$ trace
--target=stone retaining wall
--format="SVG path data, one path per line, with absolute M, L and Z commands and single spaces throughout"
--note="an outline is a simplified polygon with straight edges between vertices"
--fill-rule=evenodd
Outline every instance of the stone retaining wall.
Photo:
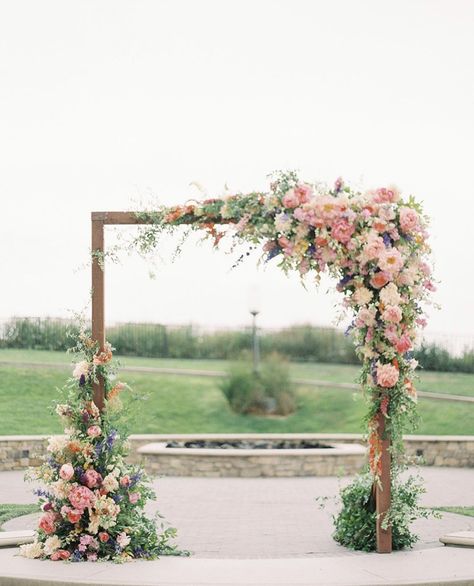
M 421 456 L 424 460 L 425 465 L 431 466 L 464 467 L 474 467 L 474 436 L 423 436 L 405 436 L 407 453 L 412 456 Z M 47 436 L 0 436 L 0 471 L 25 469 L 30 466 L 37 466 L 46 452 Z M 143 456 L 138 453 L 138 449 L 153 442 L 165 442 L 169 440 L 214 439 L 261 439 L 263 435 L 247 434 L 200 434 L 184 435 L 170 434 L 162 435 L 151 434 L 147 435 L 132 435 L 130 438 L 131 448 L 129 462 L 138 462 L 143 460 Z M 265 439 L 281 439 L 298 441 L 303 439 L 319 441 L 329 443 L 362 443 L 362 435 L 358 434 L 264 434 Z M 280 455 L 284 467 L 284 458 L 291 459 L 291 455 Z

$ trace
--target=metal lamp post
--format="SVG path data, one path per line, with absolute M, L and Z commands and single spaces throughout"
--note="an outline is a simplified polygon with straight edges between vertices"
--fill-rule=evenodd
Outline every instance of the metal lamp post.
M 260 365 L 260 353 L 258 336 L 257 325 L 257 315 L 260 313 L 258 292 L 255 286 L 250 290 L 249 301 L 249 311 L 252 316 L 252 337 L 253 359 L 253 371 L 256 375 L 259 371 Z

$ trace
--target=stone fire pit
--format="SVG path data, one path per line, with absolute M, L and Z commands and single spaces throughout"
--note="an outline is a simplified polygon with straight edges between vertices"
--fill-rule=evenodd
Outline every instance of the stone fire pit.
M 314 441 L 297 434 L 258 436 L 245 434 L 216 436 L 207 436 L 202 435 L 198 437 L 188 436 L 177 437 L 171 440 L 146 444 L 137 449 L 138 455 L 143 458 L 143 464 L 150 473 L 171 476 L 193 476 L 216 477 L 220 476 L 261 477 L 320 476 L 350 475 L 360 471 L 364 465 L 366 450 L 362 445 Z

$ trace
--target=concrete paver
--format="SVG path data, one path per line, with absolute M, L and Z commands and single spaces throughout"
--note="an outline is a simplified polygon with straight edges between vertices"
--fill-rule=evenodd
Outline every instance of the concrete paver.
M 340 483 L 345 485 L 350 479 L 327 478 L 161 478 L 154 481 L 159 500 L 149 505 L 150 514 L 158 508 L 170 524 L 178 528 L 178 542 L 181 548 L 192 550 L 194 558 L 225 559 L 299 558 L 350 557 L 366 555 L 360 552 L 354 552 L 339 545 L 332 539 L 332 515 L 336 510 L 335 502 L 329 500 L 324 510 L 318 508 L 315 497 L 331 497 L 336 494 Z M 423 498 L 425 506 L 474 505 L 474 471 L 467 469 L 425 468 L 421 471 L 425 478 L 427 491 Z M 455 531 L 474 530 L 474 518 L 444 513 L 442 519 L 418 520 L 413 528 L 421 537 L 414 551 L 434 548 L 443 549 L 438 539 L 441 535 Z M 30 485 L 24 483 L 22 472 L 2 472 L 0 476 L 0 502 L 36 502 Z M 30 518 L 10 520 L 4 527 L 9 530 L 24 529 L 35 527 L 35 520 Z

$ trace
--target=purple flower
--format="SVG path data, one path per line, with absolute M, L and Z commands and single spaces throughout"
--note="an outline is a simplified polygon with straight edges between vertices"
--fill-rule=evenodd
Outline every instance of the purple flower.
M 391 247 L 393 242 L 389 234 L 388 233 L 384 233 L 382 236 L 382 238 L 386 247 L 389 248 Z
M 267 256 L 265 260 L 265 262 L 268 262 L 280 254 L 281 254 L 282 250 L 279 246 L 276 246 L 269 251 Z
M 79 386 L 84 386 L 86 382 L 86 378 L 84 374 L 81 374 L 79 381 Z

